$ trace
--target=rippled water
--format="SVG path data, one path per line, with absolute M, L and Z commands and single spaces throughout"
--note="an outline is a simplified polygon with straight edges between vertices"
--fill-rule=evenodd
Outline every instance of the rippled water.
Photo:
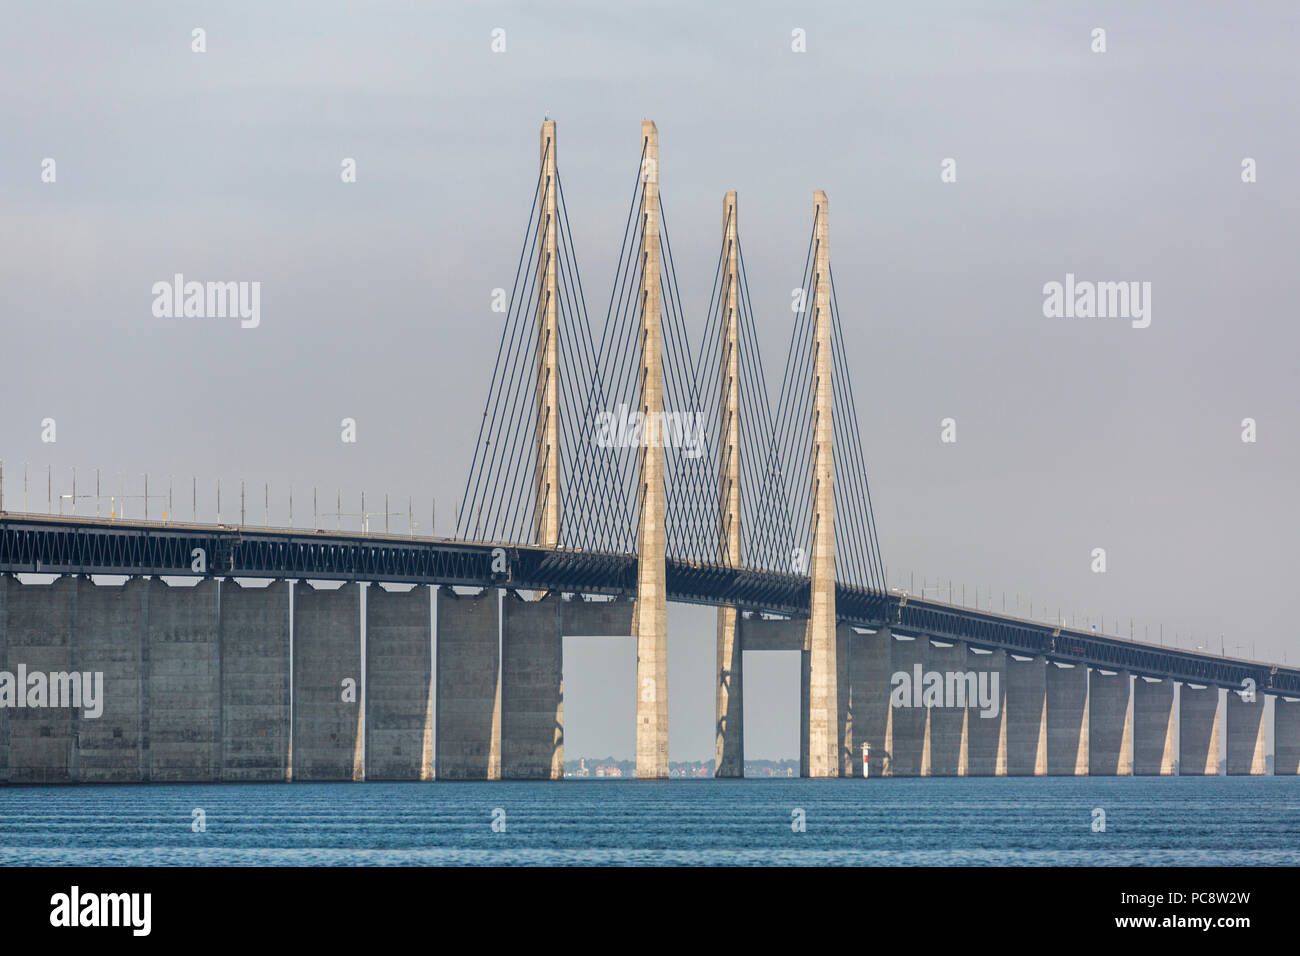
M 1113 778 L 802 780 L 567 781 L 560 783 L 466 783 L 0 787 L 0 864 L 123 865 L 703 864 L 1070 865 L 1300 864 L 1300 777 L 1189 778 Z M 1093 808 L 1106 812 L 1106 833 L 1092 832 Z M 193 809 L 205 810 L 206 832 L 192 832 Z M 792 812 L 803 809 L 807 832 L 792 832 Z M 492 831 L 493 809 L 505 810 L 505 832 Z

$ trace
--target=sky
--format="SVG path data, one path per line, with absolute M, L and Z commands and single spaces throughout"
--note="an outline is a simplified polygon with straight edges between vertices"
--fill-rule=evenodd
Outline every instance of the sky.
M 67 3 L 0 10 L 0 441 L 6 509 L 19 510 L 25 462 L 32 510 L 44 510 L 47 467 L 59 493 L 100 473 L 104 490 L 176 487 L 176 514 L 188 518 L 192 475 L 203 519 L 245 479 L 255 521 L 269 485 L 272 524 L 286 524 L 292 485 L 300 524 L 311 487 L 355 516 L 361 494 L 413 505 L 421 532 L 451 533 L 501 330 L 491 290 L 510 286 L 535 184 L 539 125 L 546 113 L 558 123 L 558 159 L 589 302 L 607 297 L 645 117 L 659 126 L 661 186 L 692 335 L 698 337 L 716 265 L 723 193 L 733 188 L 769 387 L 777 389 L 817 188 L 830 197 L 830 246 L 882 550 L 891 584 L 965 600 L 1090 623 L 1136 637 L 1297 664 L 1300 391 L 1295 377 L 1300 68 L 1292 49 L 1300 14 L 1294 3 L 679 3 Z M 631 639 L 565 641 L 567 756 L 632 756 L 635 654 Z M 670 751 L 674 760 L 713 756 L 713 611 L 674 606 L 669 619 Z M 794 654 L 746 654 L 746 754 L 760 759 L 798 756 L 798 664 Z M 261 321 L 156 317 L 152 287 L 179 272 L 192 279 L 261 282 Z M 1045 284 L 1077 280 L 1150 282 L 1150 323 L 1044 315 Z M 357 421 L 357 442 L 339 440 L 345 417 Z M 355 160 L 356 182 L 343 183 L 343 160 Z

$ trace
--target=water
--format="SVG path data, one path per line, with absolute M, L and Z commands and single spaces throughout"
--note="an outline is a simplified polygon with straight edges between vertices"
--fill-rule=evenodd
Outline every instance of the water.
M 0 865 L 578 865 L 582 864 L 867 865 L 1259 865 L 1300 863 L 1300 777 L 986 779 L 567 781 L 560 783 L 463 783 L 0 787 Z M 1106 833 L 1092 832 L 1093 808 L 1106 812 Z M 806 833 L 792 832 L 792 810 L 805 811 Z M 193 809 L 206 813 L 206 832 L 191 832 Z M 492 831 L 493 808 L 505 810 L 505 833 Z

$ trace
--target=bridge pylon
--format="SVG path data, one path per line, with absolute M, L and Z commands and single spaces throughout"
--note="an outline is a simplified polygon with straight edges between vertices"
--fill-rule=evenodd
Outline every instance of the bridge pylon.
M 732 567 L 741 567 L 741 475 L 739 290 L 737 196 L 735 190 L 726 192 L 723 205 L 724 245 L 720 380 L 719 495 L 719 536 L 723 562 Z M 740 639 L 740 612 L 736 606 L 720 606 L 717 610 L 717 668 L 715 746 L 715 777 L 743 777 L 743 702 L 742 643 Z
M 540 547 L 555 548 L 559 542 L 561 507 L 560 468 L 560 387 L 558 305 L 559 301 L 556 130 L 555 121 L 545 120 L 540 135 L 539 241 L 536 370 L 534 508 L 534 540 Z
M 659 433 L 663 410 L 663 371 L 658 134 L 653 121 L 642 121 L 642 204 L 640 212 L 641 247 L 640 324 L 640 383 L 639 410 L 645 423 L 645 435 L 640 447 L 637 594 L 631 626 L 637 647 L 636 777 L 662 780 L 669 776 L 667 700 L 666 553 L 664 455 Z
M 801 749 L 801 776 L 817 778 L 841 775 L 840 714 L 837 672 L 833 460 L 832 320 L 829 257 L 828 199 L 823 190 L 815 191 L 814 244 L 813 347 L 810 544 L 810 613 L 806 627 L 804 649 L 808 685 L 804 740 Z

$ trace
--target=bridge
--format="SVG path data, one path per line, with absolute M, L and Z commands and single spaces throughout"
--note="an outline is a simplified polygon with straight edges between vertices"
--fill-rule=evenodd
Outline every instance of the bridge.
M 1228 773 L 1265 773 L 1265 713 L 1273 715 L 1274 773 L 1300 774 L 1300 669 L 1166 647 L 919 598 L 887 587 L 830 260 L 829 199 L 818 190 L 780 393 L 768 393 L 747 285 L 736 192 L 725 194 L 715 282 L 698 343 L 693 346 L 676 277 L 661 190 L 657 127 L 644 121 L 627 219 L 602 327 L 591 321 L 564 201 L 554 121 L 541 126 L 538 178 L 453 538 L 13 513 L 0 509 L 0 782 L 433 779 L 560 779 L 564 773 L 563 636 L 634 636 L 637 650 L 636 776 L 668 777 L 667 602 L 716 606 L 716 776 L 743 776 L 744 651 L 787 650 L 801 654 L 801 773 L 806 776 L 1217 774 L 1225 750 Z M 122 587 L 96 585 L 90 575 L 125 575 Z M 100 715 L 84 705 L 101 674 Z M 48 586 L 18 580 L 26 572 L 59 576 Z M 170 587 L 162 578 L 198 578 L 195 587 Z M 345 581 L 337 590 L 313 588 L 307 581 Z

